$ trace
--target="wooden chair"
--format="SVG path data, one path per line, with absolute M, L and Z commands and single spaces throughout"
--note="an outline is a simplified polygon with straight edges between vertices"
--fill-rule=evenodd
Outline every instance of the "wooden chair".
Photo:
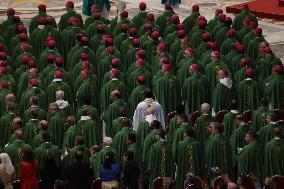
M 221 124 L 223 123 L 224 117 L 225 114 L 229 112 L 225 110 L 221 110 L 223 111 L 219 111 L 216 115 L 215 117 L 216 121 L 217 122 Z
M 199 116 L 200 118 L 201 114 L 199 111 L 195 111 L 194 114 L 193 112 L 190 118 L 191 123 L 194 128 L 196 123 L 196 122 Z
M 174 112 L 171 112 L 167 115 L 166 120 L 165 126 L 166 125 L 167 126 L 172 118 L 173 118 L 177 115 L 176 111 L 172 111 Z
M 100 178 L 96 179 L 95 179 L 92 184 L 93 189 L 102 189 L 102 182 Z
M 281 120 L 283 120 L 284 122 L 284 111 L 279 109 L 275 109 L 273 112 L 275 113 L 278 121 Z
M 200 188 L 203 188 L 204 184 L 201 178 L 197 176 L 195 176 L 194 175 L 193 180 L 194 185 Z
M 213 181 L 213 187 L 214 189 L 218 189 L 220 185 L 224 182 L 222 177 L 220 176 L 216 177 Z
M 174 179 L 173 181 L 172 177 L 159 177 L 155 179 L 153 183 L 154 187 L 154 189 L 165 189 L 170 187 L 174 183 Z
M 284 187 L 284 176 L 276 175 L 271 178 L 273 178 L 273 182 L 277 189 L 283 189 Z
M 245 122 L 246 123 L 250 123 L 250 122 L 252 118 L 252 113 L 254 113 L 250 110 L 246 110 L 243 114 L 243 115 Z

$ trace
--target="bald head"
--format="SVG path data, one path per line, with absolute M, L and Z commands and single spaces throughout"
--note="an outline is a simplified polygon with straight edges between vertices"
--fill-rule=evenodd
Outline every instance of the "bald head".
M 21 128 L 22 126 L 22 119 L 19 117 L 15 117 L 17 118 L 14 118 L 12 122 L 12 126 L 13 130 L 16 130 Z
M 206 114 L 210 111 L 210 105 L 207 103 L 203 103 L 201 106 L 201 113 Z
M 13 102 L 14 103 L 16 99 L 14 94 L 10 93 L 11 94 L 6 95 L 5 100 L 6 103 L 11 102 Z
M 48 128 L 48 122 L 45 120 L 41 120 L 39 123 L 40 129 L 44 131 L 46 131 Z
M 66 122 L 68 126 L 72 126 L 76 124 L 76 120 L 75 116 L 68 116 L 66 120 Z
M 22 130 L 19 129 L 15 131 L 15 136 L 17 140 L 22 140 L 23 138 L 23 134 Z
M 29 100 L 29 105 L 32 106 L 38 106 L 38 97 L 36 96 L 31 96 Z
M 112 90 L 110 96 L 111 100 L 116 100 L 120 98 L 121 96 L 121 94 L 119 90 L 115 89 L 116 90 Z

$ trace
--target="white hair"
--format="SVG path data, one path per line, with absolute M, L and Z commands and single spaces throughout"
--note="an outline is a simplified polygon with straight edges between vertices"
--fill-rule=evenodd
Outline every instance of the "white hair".
M 209 112 L 211 107 L 210 106 L 208 103 L 203 103 L 201 106 L 201 111 L 204 113 L 208 113 Z

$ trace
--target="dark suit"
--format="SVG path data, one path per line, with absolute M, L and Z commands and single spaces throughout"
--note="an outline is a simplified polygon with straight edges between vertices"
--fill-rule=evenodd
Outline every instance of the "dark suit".
M 68 167 L 67 176 L 69 187 L 71 189 L 81 189 L 79 188 L 85 189 L 89 189 L 90 187 L 90 182 L 92 178 L 93 174 L 93 172 L 88 163 L 80 162 L 76 161 Z
M 125 164 L 123 174 L 123 185 L 127 187 L 127 189 L 138 189 L 139 187 L 138 181 L 140 176 L 140 168 L 138 166 L 137 162 L 133 161 L 127 161 Z

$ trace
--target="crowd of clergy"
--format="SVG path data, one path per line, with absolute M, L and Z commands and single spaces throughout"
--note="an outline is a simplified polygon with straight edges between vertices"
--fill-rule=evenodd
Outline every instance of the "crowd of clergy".
M 79 13 L 75 12 L 73 1 L 66 2 L 66 11 L 58 23 L 48 13 L 45 5 L 39 4 L 37 15 L 32 18 L 27 29 L 11 7 L 7 11 L 7 19 L 0 26 L 0 149 L 9 155 L 16 171 L 22 159 L 21 149 L 32 148 L 40 170 L 44 168 L 46 158 L 52 156 L 65 175 L 69 165 L 73 163 L 76 150 L 83 153 L 83 161 L 89 163 L 94 172 L 94 178 L 100 178 L 99 169 L 107 152 L 112 151 L 118 164 L 123 167 L 123 156 L 126 151 L 132 151 L 141 169 L 141 177 L 147 177 L 150 189 L 156 177 L 171 177 L 175 179 L 176 189 L 183 188 L 184 179 L 188 172 L 205 179 L 209 182 L 218 176 L 214 170 L 217 166 L 233 180 L 242 175 L 252 175 L 261 181 L 270 176 L 277 175 L 284 175 L 284 145 L 282 123 L 276 111 L 284 110 L 284 87 L 283 66 L 280 59 L 273 53 L 269 43 L 265 39 L 257 19 L 246 6 L 232 19 L 220 9 L 216 10 L 214 19 L 208 20 L 200 14 L 198 4 L 193 4 L 191 12 L 182 22 L 169 3 L 165 4 L 163 13 L 157 16 L 148 11 L 144 1 L 139 4 L 140 11 L 131 19 L 126 10 L 119 10 L 117 16 L 110 20 L 101 16 L 96 5 L 92 6 L 92 15 L 84 21 Z M 227 111 L 221 121 L 215 119 L 219 112 Z M 243 114 L 249 110 L 253 113 L 250 121 Z

